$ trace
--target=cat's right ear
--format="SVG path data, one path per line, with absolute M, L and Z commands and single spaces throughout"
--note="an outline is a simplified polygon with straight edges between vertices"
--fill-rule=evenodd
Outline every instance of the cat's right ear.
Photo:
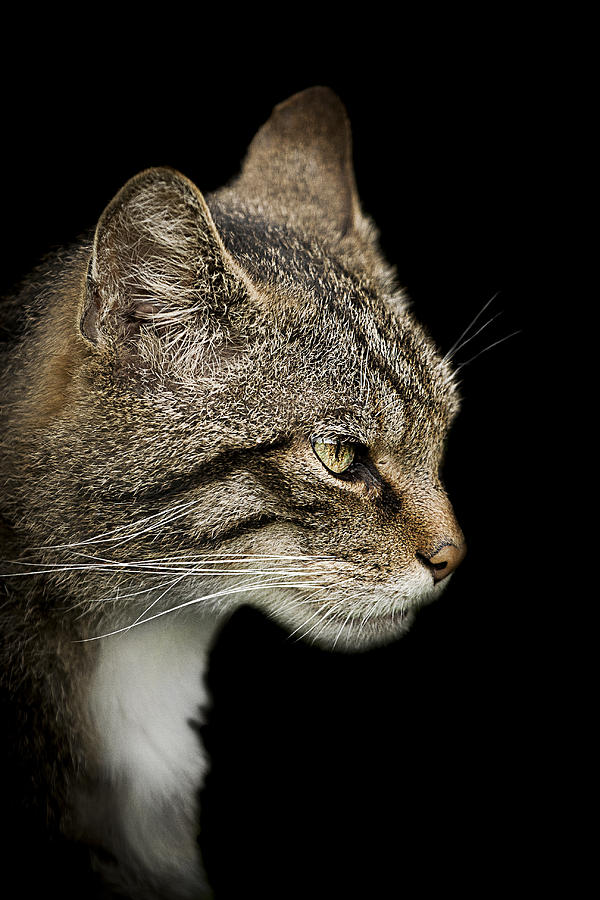
M 353 168 L 351 128 L 346 110 L 340 98 L 328 87 L 316 86 L 295 94 L 275 107 L 269 119 L 259 130 L 250 144 L 241 172 L 234 185 L 235 193 L 251 203 L 270 208 L 270 215 L 280 215 L 286 223 L 291 215 L 307 233 L 326 231 L 338 238 L 352 231 L 361 215 Z
M 200 327 L 212 321 L 226 298 L 239 292 L 241 285 L 202 195 L 193 183 L 176 171 L 168 168 L 153 168 L 139 174 L 126 183 L 102 214 L 96 229 L 80 323 L 82 335 L 94 344 L 118 343 L 136 337 L 142 325 L 159 328 L 183 326 L 193 318 Z

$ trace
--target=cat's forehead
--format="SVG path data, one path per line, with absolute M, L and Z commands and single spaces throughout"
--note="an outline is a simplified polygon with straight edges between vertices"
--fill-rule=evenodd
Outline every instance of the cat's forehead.
M 216 206 L 212 211 L 228 250 L 256 286 L 258 319 L 253 318 L 249 330 L 256 344 L 256 357 L 274 389 L 274 395 L 294 393 L 294 407 L 308 419 L 318 420 L 323 428 L 352 430 L 365 440 L 387 433 L 390 442 L 409 431 L 443 432 L 459 404 L 449 367 L 439 355 L 432 341 L 409 313 L 394 282 L 381 276 L 382 267 L 357 266 L 342 242 L 330 247 L 262 217 Z M 259 348 L 269 346 L 267 355 Z
M 322 328 L 308 326 L 304 332 L 304 360 L 299 372 L 299 389 L 312 396 L 308 417 L 318 410 L 322 424 L 354 436 L 366 443 L 380 442 L 388 447 L 405 448 L 408 442 L 425 447 L 444 435 L 458 407 L 458 396 L 451 376 L 433 345 L 411 318 L 396 319 L 393 313 L 385 312 L 385 328 L 371 306 L 357 322 L 337 311 L 322 321 Z

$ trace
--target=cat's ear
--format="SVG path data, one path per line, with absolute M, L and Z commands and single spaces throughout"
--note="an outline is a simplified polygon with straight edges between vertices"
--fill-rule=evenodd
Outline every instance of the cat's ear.
M 352 229 L 360 210 L 352 162 L 352 147 L 350 126 L 344 105 L 331 88 L 313 87 L 295 95 L 277 106 L 251 142 L 240 176 L 235 183 L 235 191 L 253 203 L 264 204 L 273 212 L 289 217 L 307 228 L 325 229 L 343 235 Z
M 104 211 L 97 225 L 80 323 L 83 336 L 94 343 L 134 336 L 143 323 L 159 326 L 187 322 L 194 316 L 200 321 L 214 315 L 238 281 L 232 270 L 231 261 L 215 226 L 203 196 L 193 183 L 176 171 L 168 168 L 152 168 L 129 180 Z

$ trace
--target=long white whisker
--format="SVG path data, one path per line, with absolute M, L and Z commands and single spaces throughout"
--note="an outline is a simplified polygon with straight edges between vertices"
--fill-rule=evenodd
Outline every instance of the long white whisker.
M 147 607 L 129 627 L 131 628 L 138 624 L 143 618 L 160 600 L 164 598 L 169 591 L 177 584 L 182 581 L 185 576 L 184 574 L 177 579 L 170 583 L 170 585 Z
M 449 361 L 458 353 L 470 342 L 475 339 L 478 335 L 502 314 L 502 310 L 489 319 L 476 331 L 461 343 L 450 353 L 446 354 L 443 361 Z
M 314 618 L 321 613 L 321 609 L 319 607 L 309 618 L 304 621 L 293 631 L 288 635 L 288 639 L 293 638 L 296 633 L 302 629 Z M 315 602 L 313 598 L 315 594 L 321 593 L 329 587 L 329 585 L 325 585 L 320 587 L 317 591 L 313 592 L 309 601 L 308 599 L 304 602 Z
M 321 626 L 318 633 L 325 627 L 327 623 L 326 620 L 337 611 L 337 609 L 345 603 L 346 597 L 343 597 L 335 603 L 330 609 L 323 613 L 320 619 L 307 631 L 302 633 L 299 637 L 299 639 L 305 639 L 317 628 Z M 316 613 L 303 623 L 303 627 L 314 618 L 315 615 L 322 611 L 318 609 Z
M 160 584 L 145 588 L 129 593 L 121 593 L 119 585 L 116 587 L 116 595 L 92 600 L 91 603 L 107 603 L 120 600 L 121 599 L 129 599 L 153 592 L 160 589 L 166 585 L 172 585 L 183 579 L 186 575 L 183 575 L 169 581 L 161 582 Z
M 467 327 L 444 356 L 444 360 L 450 359 L 456 348 L 473 327 L 485 311 L 496 298 L 499 294 L 499 291 L 494 293 L 490 299 L 486 302 Z
M 313 640 L 317 638 L 325 629 L 329 623 L 328 620 L 330 616 L 336 613 L 339 608 L 343 606 L 347 598 L 345 597 L 340 600 L 328 611 L 322 617 L 309 631 L 300 636 L 302 639 L 306 639 L 315 629 L 318 629 L 313 637 Z
M 476 354 L 466 361 L 460 364 L 455 370 L 455 375 L 463 368 L 470 363 L 489 350 L 503 343 L 512 337 L 522 332 L 519 329 L 487 346 L 481 350 Z
M 168 511 L 164 518 L 160 519 L 149 526 L 141 530 L 120 538 L 116 542 L 111 541 L 113 548 L 119 547 L 126 543 L 151 531 L 154 531 L 159 528 L 163 528 L 166 524 L 170 523 L 185 516 L 189 510 L 189 507 L 200 502 L 195 500 L 194 503 L 188 504 L 181 507 L 170 513 Z
M 340 627 L 333 644 L 331 650 L 335 649 L 335 647 L 338 641 L 340 636 L 344 630 L 348 621 L 352 616 L 353 611 L 351 608 L 346 618 Z
M 109 531 L 81 541 L 64 544 L 60 544 L 34 547 L 31 549 L 41 551 L 47 550 L 68 549 L 96 543 L 103 543 L 110 542 L 110 536 L 118 533 L 130 528 L 139 526 L 147 522 L 165 515 L 166 510 L 162 510 L 152 515 L 136 521 L 133 523 L 127 523 Z M 174 512 L 185 510 L 194 505 L 198 504 L 200 501 L 196 499 L 179 505 L 172 508 Z
M 124 561 L 116 561 L 101 557 L 89 556 L 77 553 L 94 562 L 82 563 L 45 563 L 43 568 L 35 568 L 41 564 L 24 560 L 5 560 L 6 564 L 19 565 L 28 569 L 24 572 L 16 572 L 0 573 L 0 578 L 8 578 L 67 572 L 91 572 L 110 575 L 120 571 L 137 574 L 178 574 L 188 572 L 199 574 L 231 575 L 246 574 L 277 574 L 283 575 L 305 574 L 308 566 L 285 569 L 244 568 L 234 569 L 229 566 L 225 568 L 229 558 L 225 556 L 212 560 L 199 557 L 192 557 L 184 559 L 172 557 L 173 564 L 167 565 L 168 558 L 163 561 L 159 559 Z M 288 560 L 294 562 L 310 562 L 313 574 L 325 574 L 324 570 L 312 568 L 317 560 L 323 562 L 324 558 L 314 557 L 314 559 L 298 557 L 257 557 L 232 557 L 232 561 L 242 565 L 246 562 Z M 202 563 L 205 568 L 199 568 Z
M 366 614 L 361 621 L 359 628 L 359 635 L 362 634 L 365 626 L 368 621 L 376 612 L 380 605 L 378 601 L 374 601 L 372 607 L 368 609 Z M 395 610 L 396 609 L 392 608 L 392 623 L 394 620 Z
M 218 598 L 224 596 L 276 587 L 290 587 L 289 582 L 285 583 L 281 583 L 265 582 L 260 584 L 246 585 L 219 591 L 194 599 L 158 613 L 137 623 L 137 627 L 160 617 L 177 611 L 195 604 Z M 130 630 L 132 626 L 128 625 L 110 632 L 100 635 L 75 641 L 75 643 L 94 641 L 108 637 Z M 302 582 L 294 584 L 294 587 L 307 586 L 312 587 L 319 586 L 312 582 Z

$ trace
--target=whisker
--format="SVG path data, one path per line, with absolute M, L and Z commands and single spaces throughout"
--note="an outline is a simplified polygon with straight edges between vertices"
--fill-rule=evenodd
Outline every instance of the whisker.
M 156 598 L 138 617 L 129 627 L 130 629 L 140 622 L 147 613 L 162 599 L 174 586 L 182 581 L 185 576 L 184 574 L 169 584 L 165 591 L 162 592 L 159 597 Z
M 343 623 L 342 623 L 338 632 L 335 639 L 331 649 L 335 649 L 337 643 L 346 626 L 347 623 L 352 616 L 353 612 L 352 608 L 351 608 L 346 618 Z
M 287 639 L 292 639 L 296 633 L 306 626 L 310 621 L 322 611 L 319 607 L 309 618 L 304 621 L 293 631 L 287 635 Z M 308 599 L 304 602 L 315 602 L 313 598 L 317 594 L 321 593 L 326 590 L 331 586 L 327 585 L 323 585 L 318 589 L 311 594 L 311 598 L 309 601 Z
M 311 567 L 313 574 L 325 574 L 324 570 L 313 567 L 329 558 L 322 556 L 309 557 L 276 555 L 269 556 L 265 555 L 206 554 L 186 557 L 171 557 L 123 561 L 86 554 L 80 551 L 72 551 L 90 562 L 84 563 L 49 562 L 43 563 L 22 560 L 0 560 L 3 564 L 24 567 L 27 571 L 0 573 L 1 578 L 23 577 L 28 575 L 51 574 L 66 572 L 88 572 L 111 575 L 119 571 L 135 574 L 155 574 L 159 575 L 187 573 L 212 575 L 267 574 L 293 575 L 306 573 L 307 565 Z M 305 563 L 304 567 L 277 568 L 231 568 L 230 561 L 238 565 L 275 562 Z
M 320 633 L 327 624 L 326 620 L 344 603 L 344 598 L 336 603 L 327 611 L 321 617 L 309 630 L 300 634 L 298 640 L 305 640 L 317 627 L 320 631 L 316 634 Z M 303 628 L 315 616 L 311 616 L 303 625 Z
M 502 310 L 493 316 L 488 320 L 475 332 L 458 345 L 453 351 L 448 353 L 444 358 L 444 361 L 449 361 L 470 342 L 475 339 L 478 335 L 502 314 Z
M 75 547 L 85 546 L 89 544 L 110 542 L 110 536 L 131 527 L 136 527 L 151 520 L 165 515 L 165 509 L 159 512 L 138 520 L 133 523 L 127 523 L 109 531 L 81 541 L 64 544 L 60 544 L 34 547 L 31 549 L 41 551 L 47 550 L 68 549 Z M 186 509 L 200 502 L 197 498 L 174 507 L 171 510 L 178 511 Z
M 117 569 L 127 567 L 128 571 L 136 571 L 134 566 L 129 567 L 124 563 L 120 564 L 114 563 L 110 565 L 104 563 L 96 566 L 88 564 L 82 564 L 78 565 L 58 563 L 46 563 L 47 568 L 38 569 L 39 563 L 32 563 L 22 560 L 3 560 L 2 563 L 12 565 L 31 566 L 33 571 L 19 572 L 0 573 L 0 578 L 24 577 L 45 574 L 53 574 L 62 572 L 77 571 L 92 571 L 98 574 L 113 574 Z
M 470 363 L 489 350 L 503 343 L 512 337 L 523 332 L 519 329 L 500 339 L 489 345 L 481 350 L 469 359 L 459 365 L 455 370 L 455 375 L 463 368 Z
M 496 291 L 492 296 L 479 311 L 445 355 L 443 359 L 444 361 L 450 359 L 457 347 L 465 336 L 466 336 L 489 306 L 498 296 L 500 292 Z
M 116 542 L 111 542 L 114 548 L 119 547 L 132 540 L 158 528 L 162 529 L 167 524 L 181 518 L 188 513 L 190 507 L 200 502 L 196 500 L 177 508 L 172 512 L 167 511 L 163 518 L 158 520 L 142 530 L 134 532 L 116 540 Z M 93 543 L 99 543 L 97 540 Z
M 347 599 L 345 594 L 341 599 L 336 602 L 332 607 L 323 614 L 321 619 L 315 623 L 315 625 L 307 631 L 302 633 L 298 639 L 303 640 L 316 628 L 321 625 L 318 634 L 328 622 L 324 621 L 340 607 Z M 348 577 L 341 580 L 333 585 L 324 585 L 323 589 L 334 587 L 338 589 L 352 582 L 352 578 Z M 317 609 L 314 614 L 307 619 L 292 634 L 296 634 L 300 629 L 305 627 L 313 618 L 321 612 L 321 609 Z
M 376 600 L 375 600 L 370 608 L 368 609 L 366 614 L 361 621 L 359 628 L 359 635 L 361 634 L 365 627 L 369 619 L 372 618 L 380 607 L 381 604 Z M 392 609 L 392 622 L 394 619 L 394 617 L 396 610 L 394 606 Z
M 97 603 L 104 603 L 115 602 L 121 599 L 129 599 L 159 590 L 166 585 L 172 585 L 183 579 L 185 576 L 183 575 L 178 578 L 142 589 L 128 593 L 121 593 L 120 586 L 117 586 L 115 595 L 113 596 L 94 599 L 88 602 Z
M 219 591 L 188 601 L 166 610 L 164 610 L 148 618 L 137 622 L 135 628 L 166 615 L 190 606 L 220 597 L 257 590 L 262 590 L 275 587 L 289 587 L 289 583 L 265 582 L 267 583 L 244 585 Z M 92 637 L 74 641 L 74 643 L 82 643 L 98 640 L 128 631 L 134 626 L 128 625 L 110 632 Z M 307 586 L 312 587 L 319 586 L 312 582 L 301 582 L 294 585 L 294 587 Z
M 345 596 L 324 615 L 320 621 L 315 624 L 306 634 L 302 635 L 302 639 L 306 639 L 310 633 L 317 629 L 318 629 L 311 639 L 313 643 L 326 628 L 329 624 L 328 620 L 329 616 L 335 614 L 341 606 L 342 608 L 347 600 L 347 596 Z

